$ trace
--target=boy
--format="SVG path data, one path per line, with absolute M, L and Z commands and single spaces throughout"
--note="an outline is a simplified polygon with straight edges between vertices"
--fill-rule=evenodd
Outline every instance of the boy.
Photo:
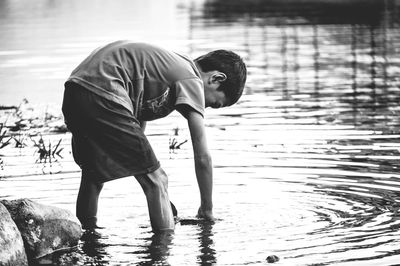
M 126 41 L 117 41 L 95 50 L 74 70 L 66 82 L 62 109 L 67 127 L 72 133 L 72 147 L 74 159 L 83 171 L 77 201 L 77 216 L 84 229 L 97 229 L 97 208 L 99 195 L 105 182 L 128 176 L 135 176 L 146 196 L 151 224 L 153 231 L 173 230 L 175 225 L 167 190 L 167 177 L 156 158 L 144 133 L 146 121 L 162 118 L 177 109 L 187 120 L 193 146 L 196 176 L 200 192 L 201 203 L 198 212 L 198 217 L 214 221 L 212 209 L 212 161 L 207 145 L 203 117 L 205 107 L 219 108 L 235 104 L 242 94 L 246 79 L 246 67 L 241 58 L 233 52 L 222 50 L 213 51 L 193 61 L 186 57 L 149 44 Z

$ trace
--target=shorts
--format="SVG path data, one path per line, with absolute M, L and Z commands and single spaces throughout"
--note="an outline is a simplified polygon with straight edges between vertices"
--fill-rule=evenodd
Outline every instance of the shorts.
M 157 170 L 160 166 L 148 140 L 141 128 L 138 121 L 129 110 L 122 106 L 106 99 L 90 91 L 79 85 L 72 82 L 66 82 L 65 87 L 64 96 L 62 109 L 66 125 L 72 134 L 72 149 L 74 160 L 82 168 L 82 177 L 91 179 L 95 182 L 102 183 L 123 177 L 144 174 Z

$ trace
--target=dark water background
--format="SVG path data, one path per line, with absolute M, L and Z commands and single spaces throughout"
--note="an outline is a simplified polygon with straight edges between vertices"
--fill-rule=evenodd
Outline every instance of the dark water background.
M 2 113 L 3 130 L 15 137 L 8 146 L 1 149 L 0 196 L 7 199 L 25 197 L 73 211 L 79 180 L 79 172 L 72 160 L 69 147 L 69 134 L 49 132 L 62 123 L 59 112 L 63 82 L 75 65 L 97 46 L 116 39 L 131 39 L 156 43 L 195 57 L 212 49 L 225 48 L 238 52 L 247 61 L 249 74 L 245 95 L 235 107 L 218 110 L 207 110 L 206 120 L 209 140 L 215 168 L 215 214 L 220 220 L 214 224 L 186 222 L 178 225 L 173 236 L 156 237 L 151 233 L 144 196 L 135 180 L 128 178 L 108 183 L 102 194 L 99 213 L 103 237 L 95 241 L 82 241 L 74 255 L 79 265 L 267 265 L 266 256 L 276 255 L 281 259 L 276 265 L 399 265 L 400 143 L 400 41 L 399 22 L 400 2 L 395 0 L 335 1 L 254 0 L 242 1 L 114 1 L 0 0 L 0 105 L 18 105 L 25 96 L 31 103 L 22 105 L 17 115 L 14 109 Z M 163 166 L 170 177 L 170 195 L 182 218 L 193 219 L 199 202 L 189 142 L 173 152 L 169 148 L 169 141 L 175 137 L 179 143 L 189 138 L 184 119 L 174 114 L 170 117 L 149 124 L 147 134 Z M 60 139 L 62 151 L 45 162 L 39 162 L 38 146 L 40 133 L 47 147 L 55 147 Z M 26 144 L 23 148 L 15 148 L 16 139 Z M 18 121 L 24 121 L 26 127 L 14 128 Z

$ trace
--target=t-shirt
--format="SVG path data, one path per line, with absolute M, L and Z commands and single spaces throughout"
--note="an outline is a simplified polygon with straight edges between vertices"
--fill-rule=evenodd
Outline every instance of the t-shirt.
M 121 105 L 131 111 L 133 115 L 142 121 L 148 121 L 167 116 L 180 104 L 186 104 L 204 116 L 205 105 L 203 84 L 200 74 L 193 61 L 187 57 L 161 48 L 153 45 L 128 41 L 118 41 L 99 48 L 91 53 L 72 73 L 68 80 L 76 83 L 96 94 L 109 100 Z

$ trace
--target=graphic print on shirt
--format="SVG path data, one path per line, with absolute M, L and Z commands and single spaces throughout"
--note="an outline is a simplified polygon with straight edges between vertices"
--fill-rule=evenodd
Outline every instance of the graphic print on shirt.
M 171 113 L 175 108 L 174 103 L 175 99 L 176 98 L 171 95 L 172 94 L 172 90 L 168 87 L 163 94 L 159 96 L 152 99 L 146 100 L 143 101 L 140 112 L 140 119 L 138 120 L 145 121 L 149 121 L 164 117 Z

